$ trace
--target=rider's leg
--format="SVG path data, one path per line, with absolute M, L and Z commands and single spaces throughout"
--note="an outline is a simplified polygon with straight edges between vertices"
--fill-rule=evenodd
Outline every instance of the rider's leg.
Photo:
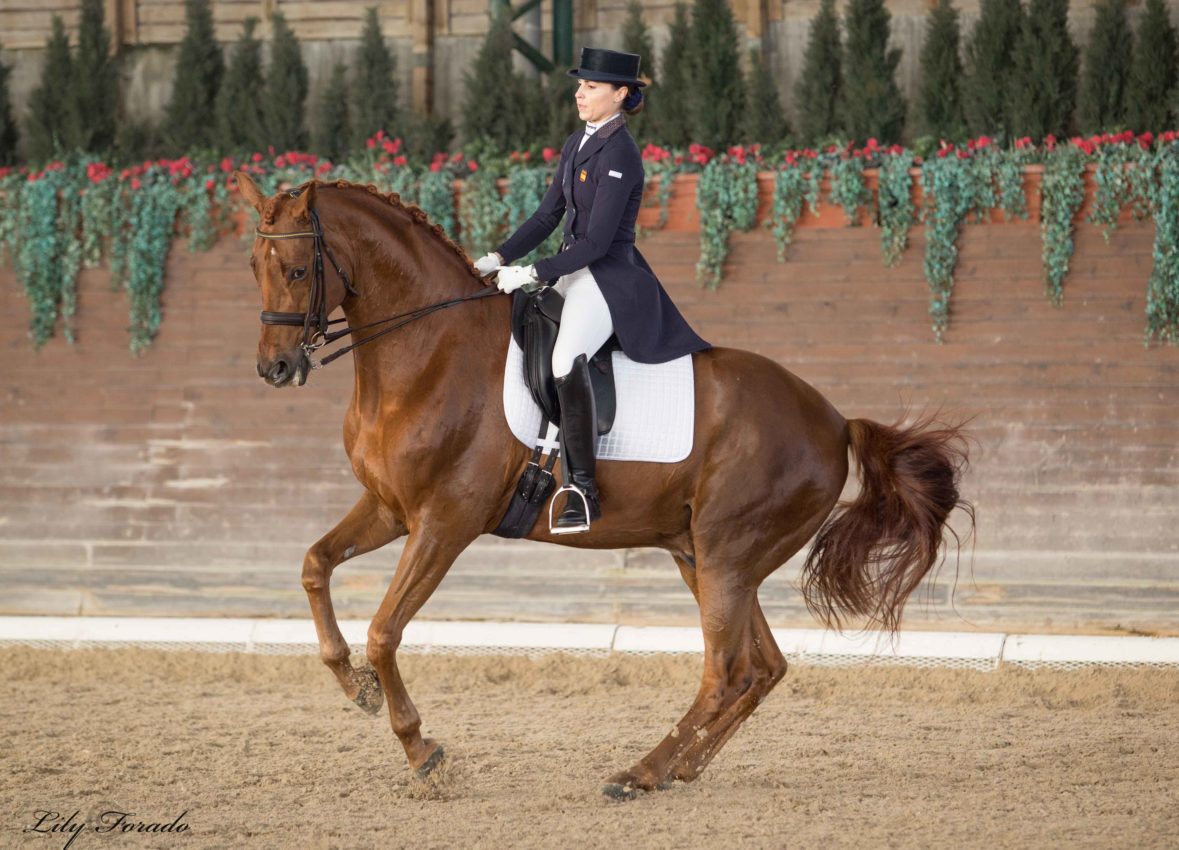
M 586 268 L 568 277 L 561 324 L 553 353 L 553 369 L 560 407 L 562 456 L 566 484 L 576 487 L 581 494 L 569 492 L 564 511 L 553 527 L 554 533 L 569 533 L 588 530 L 590 521 L 600 517 L 599 499 L 595 479 L 596 415 L 587 361 L 614 332 L 607 304 L 591 274 Z

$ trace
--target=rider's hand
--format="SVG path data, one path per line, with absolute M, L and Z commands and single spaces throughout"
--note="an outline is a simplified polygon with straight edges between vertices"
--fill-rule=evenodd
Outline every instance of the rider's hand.
M 490 253 L 475 261 L 475 267 L 481 276 L 485 276 L 501 268 L 502 264 L 499 256 L 495 253 Z
M 504 267 L 499 270 L 497 286 L 502 292 L 510 293 L 523 286 L 539 282 L 533 265 L 528 266 L 510 266 Z

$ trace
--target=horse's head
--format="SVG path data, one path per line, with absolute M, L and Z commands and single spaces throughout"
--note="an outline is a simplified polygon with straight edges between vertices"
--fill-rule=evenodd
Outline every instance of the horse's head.
M 347 296 L 347 284 L 337 273 L 327 274 L 333 268 L 324 255 L 327 250 L 315 210 L 316 186 L 314 180 L 305 186 L 267 198 L 247 174 L 239 171 L 235 175 L 242 195 L 259 213 L 260 219 L 250 262 L 262 296 L 262 325 L 258 349 L 257 368 L 259 376 L 274 387 L 304 384 L 311 368 L 310 350 L 317 334 L 326 332 L 327 317 Z

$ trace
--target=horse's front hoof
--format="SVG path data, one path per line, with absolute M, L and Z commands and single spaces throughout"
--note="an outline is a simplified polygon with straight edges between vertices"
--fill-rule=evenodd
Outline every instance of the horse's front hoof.
M 643 793 L 655 790 L 664 790 L 670 787 L 670 783 L 659 782 L 656 777 L 649 775 L 644 776 L 645 771 L 635 771 L 622 772 L 610 777 L 601 788 L 601 793 L 609 799 L 617 801 L 628 801 L 636 798 Z
M 355 672 L 355 679 L 359 686 L 358 694 L 353 700 L 362 710 L 371 715 L 377 715 L 382 708 L 384 696 L 378 677 L 374 669 L 369 666 L 365 666 Z
M 629 784 L 622 784 L 615 782 L 607 782 L 601 787 L 601 792 L 604 797 L 617 802 L 624 802 L 636 799 L 644 790 Z
M 421 765 L 414 770 L 414 775 L 415 779 L 422 781 L 426 780 L 443 762 L 445 757 L 445 752 L 442 745 L 438 744 L 433 751 Z

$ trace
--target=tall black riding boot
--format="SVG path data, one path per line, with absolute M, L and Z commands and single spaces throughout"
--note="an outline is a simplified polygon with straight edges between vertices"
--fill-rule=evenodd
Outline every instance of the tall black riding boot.
M 555 379 L 560 411 L 560 428 L 561 454 L 567 497 L 565 509 L 550 531 L 555 534 L 571 533 L 589 530 L 591 520 L 600 519 L 599 495 L 595 480 L 596 413 L 587 359 L 584 354 L 577 357 L 569 374 Z

